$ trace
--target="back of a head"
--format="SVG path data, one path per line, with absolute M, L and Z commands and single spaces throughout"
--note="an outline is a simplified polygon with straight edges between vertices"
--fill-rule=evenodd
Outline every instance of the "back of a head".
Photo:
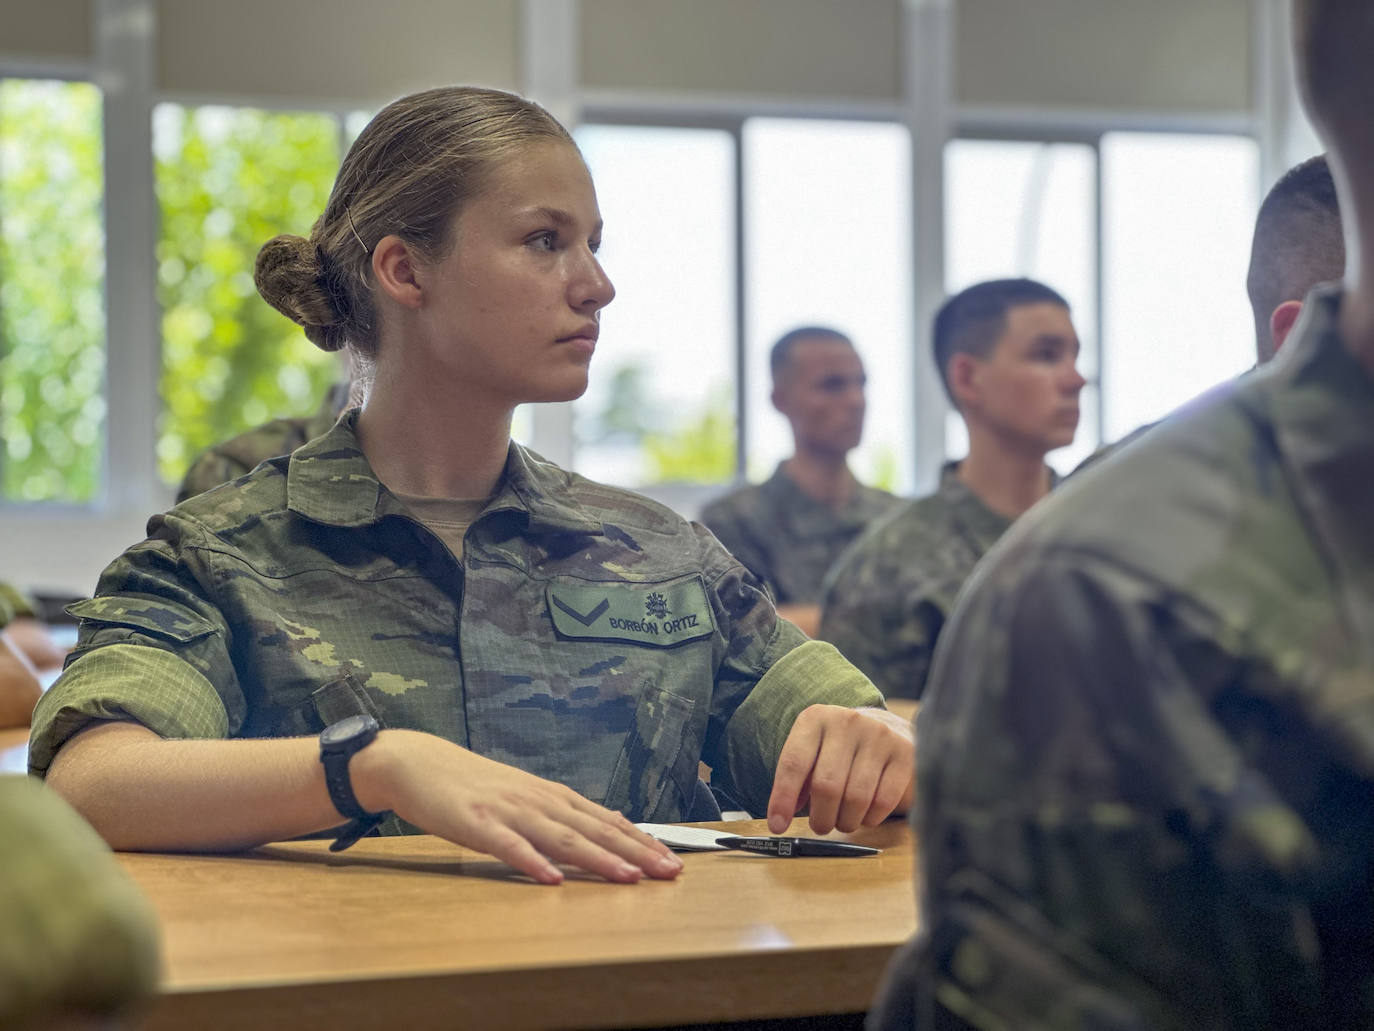
M 1288 301 L 1301 301 L 1316 284 L 1340 279 L 1344 272 L 1345 250 L 1336 189 L 1325 156 L 1315 157 L 1293 168 L 1278 181 L 1263 201 L 1257 217 L 1246 284 L 1255 323 L 1257 355 L 1260 362 L 1268 361 L 1275 352 L 1270 320 L 1276 308 Z
M 1005 330 L 1008 310 L 1025 305 L 1050 303 L 1069 309 L 1068 303 L 1059 293 L 1043 283 L 1027 278 L 1009 278 L 978 283 L 963 290 L 947 299 L 936 314 L 933 324 L 933 348 L 935 361 L 947 395 L 957 405 L 949 380 L 949 362 L 956 353 L 968 354 L 981 359 L 988 357 Z
M 265 243 L 256 260 L 255 282 L 264 299 L 305 329 L 307 338 L 326 351 L 349 346 L 364 378 L 377 346 L 376 315 L 371 292 L 371 253 L 380 239 L 395 233 L 427 260 L 440 260 L 452 244 L 450 229 L 454 218 L 463 205 L 483 188 L 488 172 L 527 144 L 541 142 L 573 143 L 566 129 L 543 108 L 512 93 L 474 87 L 441 87 L 406 96 L 383 108 L 356 139 L 344 159 L 325 210 L 307 238 L 283 234 Z
M 770 373 L 775 386 L 787 368 L 797 345 L 806 340 L 819 340 L 838 343 L 849 347 L 853 346 L 849 338 L 834 328 L 817 325 L 805 325 L 790 330 L 782 335 L 775 343 L 770 352 Z
M 1374 100 L 1374 4 L 1363 0 L 1293 0 L 1293 26 L 1298 84 L 1308 112 L 1331 151 L 1344 160 L 1370 160 L 1374 153 L 1374 122 L 1369 116 Z

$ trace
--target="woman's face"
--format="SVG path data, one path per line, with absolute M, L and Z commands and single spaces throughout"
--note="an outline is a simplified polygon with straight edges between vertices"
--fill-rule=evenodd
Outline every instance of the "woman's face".
M 589 363 L 597 341 L 599 311 L 614 298 L 614 289 L 595 257 L 603 227 L 593 185 L 579 153 L 568 144 L 554 141 L 528 144 L 490 171 L 484 188 L 457 214 L 451 251 L 441 262 L 416 271 L 426 289 L 419 315 L 430 370 L 500 403 L 571 400 L 586 391 Z

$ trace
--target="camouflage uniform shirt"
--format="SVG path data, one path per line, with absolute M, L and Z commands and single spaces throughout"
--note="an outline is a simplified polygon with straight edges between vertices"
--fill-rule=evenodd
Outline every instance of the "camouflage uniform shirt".
M 274 419 L 214 446 L 199 456 L 187 471 L 176 497 L 178 503 L 245 474 L 267 459 L 289 454 L 307 442 L 326 433 L 332 426 L 349 399 L 349 383 L 339 383 L 330 388 L 316 413 L 308 417 Z
M 1374 477 L 1374 381 L 1336 334 L 1339 295 L 1325 288 L 1313 294 L 1291 339 L 1274 362 L 1181 411 L 1117 456 L 1074 479 L 1014 529 L 980 568 L 948 628 L 919 718 L 918 805 L 913 811 L 923 862 L 925 939 L 894 968 L 886 1026 L 1217 1029 L 1374 1027 Z
M 75 654 L 34 715 L 30 763 L 41 774 L 62 742 L 94 719 L 132 719 L 174 739 L 308 735 L 350 714 L 370 713 L 386 727 L 420 729 L 553 781 L 637 819 L 677 820 L 693 811 L 699 759 L 706 761 L 727 791 L 755 812 L 765 809 L 775 763 L 793 719 L 810 702 L 879 706 L 880 695 L 830 647 L 811 641 L 777 615 L 758 582 L 707 533 L 646 498 L 584 480 L 512 444 L 499 490 L 466 532 L 462 563 L 377 480 L 358 446 L 350 413 L 322 438 L 149 521 L 149 539 L 126 552 L 103 573 L 95 598 L 72 606 L 82 625 Z
M 839 512 L 803 492 L 780 466 L 768 481 L 736 490 L 705 507 L 700 519 L 730 552 L 768 586 L 778 604 L 814 604 L 819 602 L 823 577 L 841 553 L 872 522 L 901 503 L 900 499 L 884 491 L 858 484 L 850 503 Z
M 908 503 L 870 528 L 836 563 L 823 592 L 820 638 L 832 643 L 889 697 L 920 698 L 936 640 L 963 584 L 978 561 L 1011 524 L 1007 518 L 989 509 L 957 476 L 955 463 L 945 466 L 937 493 Z
M 0 582 L 0 630 L 19 617 L 33 616 L 33 606 L 23 594 L 7 582 Z

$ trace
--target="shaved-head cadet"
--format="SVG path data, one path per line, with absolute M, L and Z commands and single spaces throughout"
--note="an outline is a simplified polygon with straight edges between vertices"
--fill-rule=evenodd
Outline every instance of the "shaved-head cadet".
M 785 333 L 771 350 L 772 404 L 790 422 L 795 450 L 765 483 L 740 488 L 705 507 L 701 520 L 736 557 L 771 589 L 782 614 L 814 636 L 819 618 L 818 604 L 823 578 L 838 556 L 868 525 L 900 503 L 892 494 L 860 484 L 847 465 L 847 454 L 860 443 L 864 426 L 866 377 L 863 364 L 848 336 L 824 326 L 802 326 Z

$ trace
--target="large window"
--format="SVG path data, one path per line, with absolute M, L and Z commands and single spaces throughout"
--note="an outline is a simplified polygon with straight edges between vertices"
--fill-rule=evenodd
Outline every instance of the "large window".
M 792 452 L 789 424 L 771 407 L 768 356 L 772 343 L 785 331 L 802 324 L 827 324 L 850 336 L 866 364 L 869 380 L 865 438 L 850 460 L 856 474 L 867 482 L 898 490 L 910 489 L 913 458 L 910 397 L 912 342 L 912 237 L 910 135 L 905 127 L 888 123 L 754 118 L 744 123 L 746 297 L 748 377 L 746 399 L 748 474 L 756 480 L 770 474 L 775 463 Z
M 0 79 L 0 498 L 13 501 L 87 502 L 99 495 L 104 447 L 105 403 L 104 235 L 101 208 L 103 190 L 101 92 L 88 83 Z
M 1208 388 L 1245 370 L 1255 362 L 1254 325 L 1245 293 L 1246 272 L 1258 198 L 1258 147 L 1249 137 L 1111 133 L 1102 138 L 1103 187 L 1104 355 L 1102 374 L 1105 438 L 1116 440 L 1138 426 L 1157 419 Z
M 602 328 L 587 394 L 574 405 L 578 470 L 593 478 L 637 486 L 670 482 L 728 482 L 735 470 L 735 266 L 734 137 L 722 130 L 585 125 L 576 136 L 592 172 L 605 225 L 601 258 L 618 294 L 602 315 Z
M 159 470 L 167 482 L 177 482 L 199 451 L 273 417 L 313 413 L 329 384 L 341 374 L 339 362 L 311 345 L 302 332 L 260 299 L 251 276 L 258 247 L 279 232 L 305 236 L 325 205 L 340 159 L 340 122 L 334 115 L 262 112 L 250 109 L 162 104 L 154 112 L 154 144 L 161 233 L 157 252 L 159 301 L 162 309 L 162 407 L 158 444 Z

